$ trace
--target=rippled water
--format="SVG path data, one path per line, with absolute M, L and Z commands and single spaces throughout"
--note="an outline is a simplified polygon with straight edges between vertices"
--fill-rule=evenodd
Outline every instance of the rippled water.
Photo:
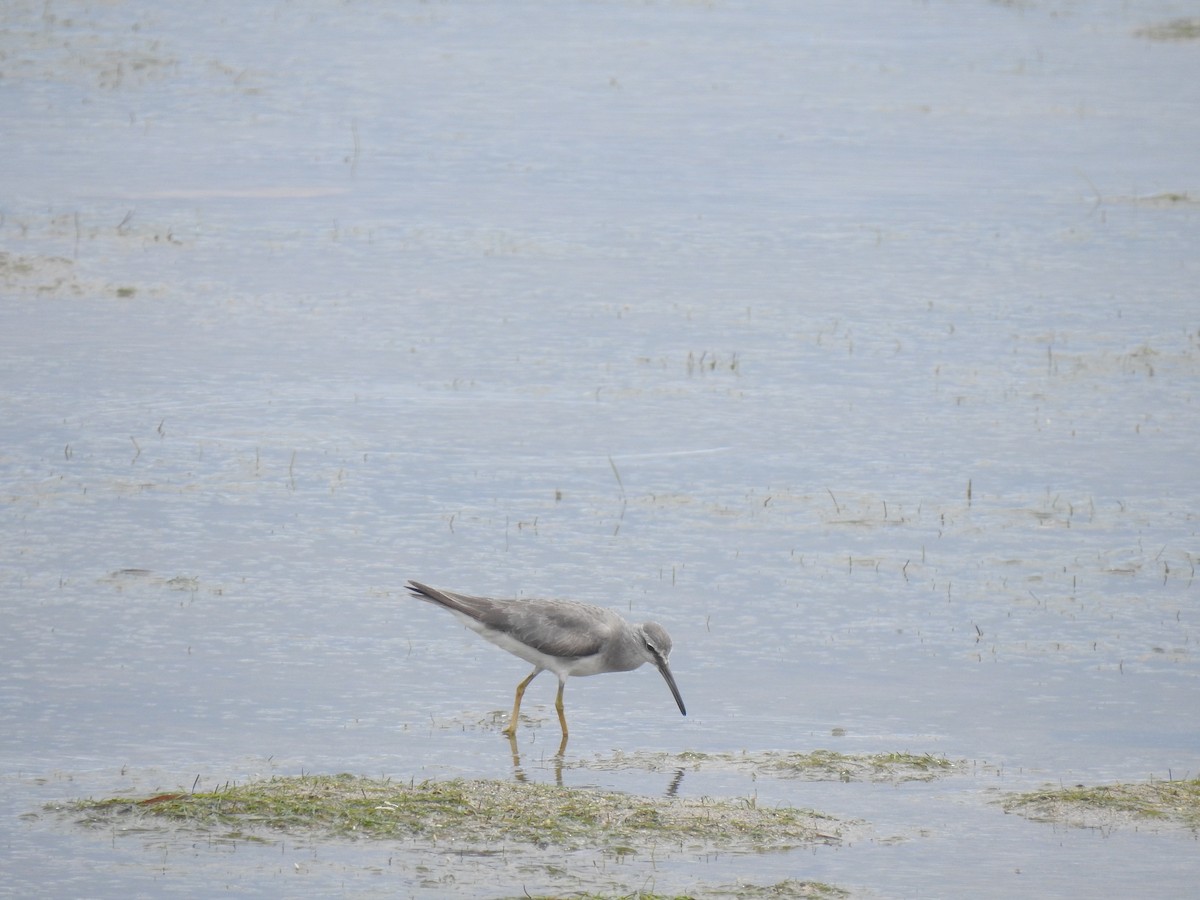
M 905 750 L 971 760 L 972 775 L 916 786 L 816 783 L 690 770 L 676 786 L 682 795 L 751 796 L 868 820 L 874 837 L 850 846 L 770 856 L 615 861 L 599 882 L 576 860 L 581 887 L 665 892 L 794 876 L 892 896 L 1190 892 L 1196 880 L 1194 836 L 1134 829 L 1072 830 L 1016 818 L 986 803 L 1000 789 L 1198 774 L 1197 529 L 1200 358 L 1196 44 L 1138 33 L 1177 14 L 1171 4 L 631 4 L 218 5 L 199 11 L 136 4 L 9 4 L 0 21 L 0 101 L 8 182 L 0 223 L 0 609 L 0 769 L 6 890 L 101 896 L 197 892 L 498 893 L 571 888 L 491 858 L 300 837 L 265 846 L 171 833 L 122 837 L 80 831 L 40 807 L 67 798 L 305 772 L 425 777 L 523 777 L 661 794 L 675 773 L 598 765 L 615 751 Z M 559 767 L 551 676 L 530 687 L 518 762 L 495 727 L 526 667 L 399 590 L 406 577 L 470 592 L 578 597 L 670 629 L 686 720 L 653 670 L 570 682 L 571 743 Z

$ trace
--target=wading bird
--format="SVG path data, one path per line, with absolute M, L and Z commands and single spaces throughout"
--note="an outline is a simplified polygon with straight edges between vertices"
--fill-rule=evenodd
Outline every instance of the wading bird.
M 487 640 L 534 665 L 533 671 L 517 686 L 511 719 L 503 734 L 515 736 L 522 697 L 530 682 L 546 669 L 558 676 L 559 685 L 555 704 L 562 731 L 564 747 L 568 731 L 563 705 L 563 693 L 567 677 L 633 670 L 648 662 L 654 664 L 665 680 L 683 716 L 687 713 L 667 661 L 673 645 L 665 629 L 654 621 L 632 626 L 614 611 L 575 601 L 544 599 L 495 599 L 436 589 L 412 580 L 405 586 L 417 598 L 449 610 L 467 626 Z

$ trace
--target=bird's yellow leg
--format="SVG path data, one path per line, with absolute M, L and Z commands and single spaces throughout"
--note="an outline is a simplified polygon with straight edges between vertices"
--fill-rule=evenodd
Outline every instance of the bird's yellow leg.
M 563 696 L 565 682 L 560 680 L 555 704 L 562 731 L 564 742 L 568 734 L 568 729 L 564 713 Z
M 542 670 L 536 669 L 517 686 L 513 710 L 509 725 L 502 733 L 510 737 L 515 737 L 518 721 L 519 711 L 524 692 L 529 684 Z

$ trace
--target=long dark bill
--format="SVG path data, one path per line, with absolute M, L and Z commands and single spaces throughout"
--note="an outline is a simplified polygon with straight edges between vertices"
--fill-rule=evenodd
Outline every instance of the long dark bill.
M 660 672 L 667 683 L 682 715 L 686 716 L 686 709 L 678 688 L 673 677 L 666 660 L 659 657 L 655 661 L 657 667 Z

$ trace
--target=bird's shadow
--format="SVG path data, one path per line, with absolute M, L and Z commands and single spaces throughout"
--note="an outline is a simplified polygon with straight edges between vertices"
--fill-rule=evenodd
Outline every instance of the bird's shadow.
M 528 783 L 528 777 L 522 765 L 520 751 L 515 734 L 505 733 L 512 757 L 513 771 L 515 780 L 522 783 Z M 551 758 L 554 770 L 556 786 L 563 787 L 562 773 L 566 747 L 568 742 L 568 736 L 564 734 L 556 752 Z
M 513 771 L 513 778 L 520 783 L 529 783 L 529 778 L 522 765 L 520 749 L 515 735 L 505 732 L 504 735 L 508 741 L 512 759 Z M 565 765 L 565 751 L 568 741 L 568 736 L 564 734 L 561 740 L 556 753 L 550 758 L 553 768 L 556 786 L 563 787 L 563 772 Z M 668 798 L 673 798 L 677 796 L 686 771 L 683 767 L 675 769 L 663 795 Z

